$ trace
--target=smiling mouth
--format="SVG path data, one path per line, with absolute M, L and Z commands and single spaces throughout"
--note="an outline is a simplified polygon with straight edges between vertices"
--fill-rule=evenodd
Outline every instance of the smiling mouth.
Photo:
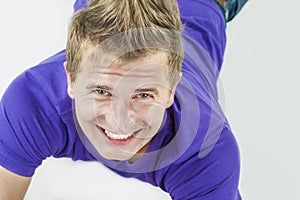
M 123 142 L 121 143 L 126 142 L 124 143 L 131 141 L 137 133 L 141 131 L 141 129 L 138 130 L 134 132 L 126 134 L 117 134 L 107 130 L 99 126 L 98 127 L 101 131 L 102 129 L 103 134 L 107 137 L 108 140 L 109 138 L 109 141 L 114 143 L 117 142 Z
M 103 129 L 105 134 L 110 138 L 116 140 L 125 140 L 131 137 L 136 133 L 134 132 L 127 134 L 118 134 L 108 131 L 104 129 Z

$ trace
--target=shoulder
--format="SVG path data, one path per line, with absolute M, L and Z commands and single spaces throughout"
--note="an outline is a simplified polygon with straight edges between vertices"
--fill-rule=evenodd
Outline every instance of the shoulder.
M 45 158 L 54 154 L 62 150 L 66 142 L 66 127 L 62 120 L 58 109 L 60 101 L 64 97 L 62 89 L 64 87 L 64 74 L 60 74 L 63 70 L 63 66 L 60 67 L 61 60 L 54 61 L 40 64 L 22 73 L 9 85 L 2 98 L 0 104 L 0 147 L 0 164 L 9 170 L 13 171 L 18 174 L 25 176 L 31 176 L 36 168 Z
M 174 134 L 169 140 L 160 155 L 159 162 L 164 163 L 169 162 L 169 166 L 160 169 L 156 174 L 156 182 L 161 188 L 169 193 L 173 199 L 201 199 L 205 200 L 214 199 L 229 199 L 227 200 L 239 199 L 238 185 L 239 181 L 240 165 L 239 149 L 237 143 L 219 104 L 213 98 L 209 98 L 205 95 L 189 93 L 186 94 L 181 92 L 169 111 L 167 127 L 172 127 L 169 132 Z
M 66 76 L 63 67 L 63 63 L 65 60 L 64 52 L 60 52 L 54 56 L 35 66 L 25 71 L 17 77 L 15 79 L 9 86 L 6 90 L 1 100 L 1 104 L 2 108 L 16 115 L 15 118 L 20 114 L 29 115 L 33 115 L 37 114 L 42 111 L 45 116 L 50 116 L 53 114 L 57 114 L 57 108 L 61 100 L 66 100 L 67 96 L 67 92 Z
M 163 181 L 161 186 L 171 195 L 173 199 L 197 199 L 201 200 L 218 199 L 224 199 L 233 200 L 240 199 L 239 194 L 238 187 L 240 167 L 240 160 L 238 147 L 236 141 L 229 128 L 225 126 L 216 144 L 211 143 L 212 147 L 208 153 L 203 156 L 202 151 L 205 151 L 204 147 L 193 148 L 189 148 L 185 153 L 184 159 L 180 159 L 161 172 L 160 176 Z

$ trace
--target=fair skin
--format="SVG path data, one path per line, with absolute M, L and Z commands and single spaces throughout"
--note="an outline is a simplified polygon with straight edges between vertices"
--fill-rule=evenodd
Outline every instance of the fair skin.
M 109 160 L 115 160 L 119 161 L 126 160 L 130 162 L 134 162 L 144 154 L 148 147 L 151 140 L 162 125 L 165 110 L 172 105 L 176 86 L 180 79 L 179 75 L 176 85 L 170 86 L 170 82 L 168 78 L 167 53 L 163 52 L 155 52 L 137 60 L 125 63 L 111 55 L 102 55 L 95 59 L 83 62 L 83 66 L 78 74 L 74 83 L 70 81 L 70 77 L 66 69 L 69 82 L 68 92 L 70 97 L 74 99 L 75 103 L 76 117 L 82 131 L 96 149 L 101 156 Z M 65 68 L 67 67 L 67 63 L 65 63 Z
M 31 181 L 31 177 L 26 177 L 20 176 L 9 171 L 0 166 L 0 199 L 2 200 L 6 199 L 13 200 L 19 200 L 23 199 Z

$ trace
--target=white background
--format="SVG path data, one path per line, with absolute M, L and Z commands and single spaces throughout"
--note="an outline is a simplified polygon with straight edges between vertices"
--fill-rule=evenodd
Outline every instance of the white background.
M 266 200 L 300 199 L 300 194 L 298 190 L 300 186 L 300 161 L 299 156 L 300 130 L 299 126 L 300 100 L 300 1 L 295 0 L 285 1 L 278 0 L 262 1 L 256 1 L 252 0 L 235 20 L 229 24 L 227 29 L 228 41 L 223 69 L 220 80 L 223 105 L 240 146 L 242 165 L 240 189 L 244 199 Z M 9 1 L 1 0 L 0 25 L 0 97 L 8 85 L 19 73 L 64 48 L 66 39 L 67 27 L 71 17 L 73 0 L 45 0 Z M 114 174 L 97 163 L 73 162 L 67 159 L 49 159 L 38 169 L 28 192 L 26 199 L 32 200 L 47 199 L 92 199 L 169 199 L 168 195 L 149 185 L 132 179 L 124 179 Z

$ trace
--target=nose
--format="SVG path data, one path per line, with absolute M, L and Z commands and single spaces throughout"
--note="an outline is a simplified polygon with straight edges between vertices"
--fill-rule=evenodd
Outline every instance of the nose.
M 110 128 L 116 133 L 130 133 L 137 130 L 136 121 L 134 118 L 134 112 L 132 108 L 132 106 L 129 101 L 123 100 L 116 100 L 116 99 L 112 101 L 111 106 L 111 112 L 107 114 L 106 119 L 109 124 Z

